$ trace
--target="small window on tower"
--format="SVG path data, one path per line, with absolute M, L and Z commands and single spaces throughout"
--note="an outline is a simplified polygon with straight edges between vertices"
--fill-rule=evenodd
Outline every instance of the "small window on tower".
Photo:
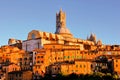
M 32 37 L 32 39 L 35 39 L 35 34 L 33 32 Z

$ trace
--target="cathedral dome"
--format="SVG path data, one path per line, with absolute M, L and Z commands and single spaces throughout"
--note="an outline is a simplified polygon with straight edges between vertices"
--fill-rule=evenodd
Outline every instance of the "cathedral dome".
M 69 29 L 62 27 L 60 28 L 59 28 L 57 32 L 60 33 L 64 33 L 71 34 L 69 30 Z

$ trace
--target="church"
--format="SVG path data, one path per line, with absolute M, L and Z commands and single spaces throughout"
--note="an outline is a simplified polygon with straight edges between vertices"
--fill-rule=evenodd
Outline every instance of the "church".
M 22 41 L 22 49 L 26 51 L 33 51 L 35 49 L 39 49 L 43 48 L 44 44 L 51 44 L 55 43 L 57 44 L 72 45 L 77 45 L 81 46 L 80 49 L 83 50 L 84 48 L 83 46 L 84 44 L 89 45 L 96 45 L 97 41 L 96 43 L 96 36 L 92 34 L 91 34 L 90 38 L 89 38 L 86 40 L 81 39 L 77 38 L 74 37 L 74 36 L 67 27 L 66 24 L 66 13 L 61 10 L 63 9 L 60 9 L 59 13 L 56 13 L 56 29 L 55 33 L 42 32 L 42 31 L 37 30 L 33 30 L 28 33 L 27 40 Z M 9 44 L 11 44 L 15 43 L 15 41 L 10 39 L 9 42 Z M 101 46 L 102 43 L 98 41 Z M 17 40 L 16 42 L 18 42 Z

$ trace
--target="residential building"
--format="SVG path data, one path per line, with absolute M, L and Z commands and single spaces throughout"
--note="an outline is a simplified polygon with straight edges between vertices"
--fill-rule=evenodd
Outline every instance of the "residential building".
M 30 71 L 12 71 L 14 72 L 9 72 L 8 75 L 8 79 L 6 80 L 33 80 L 32 77 L 32 72 Z

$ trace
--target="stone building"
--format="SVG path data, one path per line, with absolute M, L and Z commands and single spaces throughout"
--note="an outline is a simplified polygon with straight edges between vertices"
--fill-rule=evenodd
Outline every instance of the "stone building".
M 10 72 L 9 71 L 7 80 L 33 80 L 32 77 L 32 72 L 30 71 L 12 71 L 14 72 Z
M 84 40 L 76 38 L 74 38 L 74 37 L 70 31 L 66 26 L 66 16 L 65 12 L 62 11 L 62 8 L 59 13 L 56 13 L 56 29 L 55 34 L 53 33 L 44 32 L 37 30 L 33 30 L 30 32 L 28 34 L 27 40 L 23 41 L 22 44 L 22 49 L 26 51 L 33 51 L 35 49 L 39 49 L 43 48 L 43 45 L 46 44 L 51 44 L 55 43 L 57 44 L 72 45 L 80 45 L 82 50 L 83 49 L 85 48 L 81 47 L 85 44 L 90 45 L 94 45 L 94 41 L 92 40 Z M 93 37 L 94 39 L 94 36 Z
M 24 50 L 20 50 L 18 47 L 10 46 L 2 46 L 0 49 L 0 63 L 13 63 L 18 64 L 18 59 L 22 57 L 22 55 L 26 52 Z
M 37 75 L 42 76 L 47 73 L 55 74 L 62 73 L 66 75 L 73 73 L 73 72 L 77 74 L 90 74 L 96 71 L 98 72 L 103 70 L 100 70 L 104 68 L 108 69 L 108 63 L 109 61 L 111 66 L 112 65 L 111 69 L 116 72 L 119 73 L 120 73 L 119 65 L 119 61 L 120 61 L 118 57 L 110 57 L 113 56 L 120 56 L 120 46 L 118 45 L 107 45 L 103 44 L 101 40 L 97 40 L 97 38 L 95 34 L 92 34 L 85 40 L 79 38 L 75 38 L 68 28 L 67 29 L 66 20 L 66 13 L 62 11 L 62 9 L 57 13 L 56 14 L 56 28 L 55 33 L 44 32 L 42 31 L 37 30 L 33 30 L 28 33 L 27 39 L 23 41 L 14 39 L 9 39 L 9 43 L 8 41 L 9 46 L 2 46 L 0 49 L 0 63 L 2 63 L 11 62 L 19 65 L 22 71 L 23 70 L 31 70 L 37 79 Z M 12 72 L 8 74 L 9 79 L 17 79 L 17 77 L 21 77 L 18 79 L 22 79 L 22 77 L 20 76 L 15 77 L 15 75 L 24 75 L 24 72 L 20 72 L 20 74 L 19 74 Z M 101 57 L 99 56 L 106 56 L 107 60 L 105 63 L 104 61 L 102 62 L 96 61 L 97 59 L 101 60 Z M 97 67 L 102 67 L 100 68 Z M 31 76 L 31 71 L 30 74 Z
M 51 69 L 53 69 L 53 66 L 56 67 L 56 65 L 61 66 L 63 66 L 63 63 L 67 61 L 67 62 L 71 62 L 71 61 L 75 62 L 75 64 L 71 64 L 65 63 L 64 66 L 71 65 L 69 66 L 74 65 L 81 64 L 87 60 L 93 60 L 94 61 L 98 56 L 105 55 L 120 55 L 120 47 L 116 45 L 103 45 L 102 41 L 101 40 L 97 40 L 97 38 L 95 34 L 91 34 L 90 37 L 87 38 L 87 40 L 79 39 L 80 38 L 75 38 L 68 28 L 67 29 L 66 22 L 66 13 L 62 11 L 62 9 L 57 13 L 56 14 L 56 29 L 55 33 L 52 33 L 44 32 L 37 30 L 33 30 L 30 32 L 28 34 L 27 40 L 24 40 L 22 43 L 22 49 L 26 51 L 35 53 L 35 57 L 33 57 L 33 72 L 42 75 L 44 75 L 46 71 L 47 71 L 49 66 L 51 65 Z M 90 62 L 88 61 L 90 67 L 92 62 Z M 91 71 L 92 69 L 91 70 L 89 67 L 90 71 L 89 73 L 90 73 L 95 71 Z M 82 74 L 87 74 L 87 73 L 83 71 Z M 75 61 L 76 59 L 79 61 L 78 63 Z M 79 71 L 75 73 L 80 73 Z M 60 70 L 63 70 L 61 67 Z M 58 71 L 55 72 L 57 74 L 56 72 L 60 72 Z M 65 73 L 68 74 L 70 73 Z M 53 72 L 54 73 L 54 69 Z M 85 61 L 82 61 L 83 60 Z M 59 64 L 61 65 L 58 65 Z
M 93 73 L 92 68 L 91 64 L 92 66 L 92 60 L 90 59 L 76 59 L 76 60 L 69 62 L 65 62 L 53 64 L 49 66 L 47 71 L 49 72 L 47 73 L 54 75 L 58 74 L 67 75 L 74 73 L 79 74 L 92 74 Z
M 22 49 L 22 40 L 19 40 L 11 38 L 8 40 L 8 45 L 10 46 L 19 47 L 17 48 Z

